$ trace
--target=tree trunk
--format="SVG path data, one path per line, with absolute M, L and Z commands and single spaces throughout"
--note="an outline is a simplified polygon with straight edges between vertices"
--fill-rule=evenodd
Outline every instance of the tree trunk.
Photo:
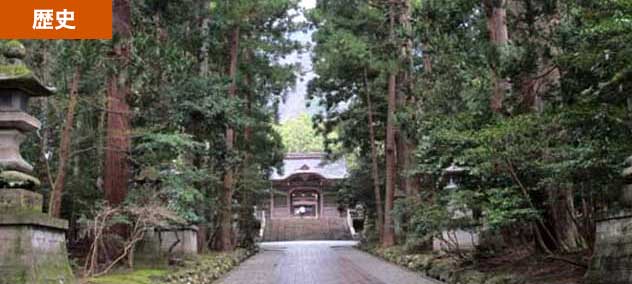
M 200 77 L 205 77 L 209 76 L 209 66 L 210 32 L 211 17 L 206 8 L 209 3 L 209 0 L 203 0 L 199 2 L 198 10 L 199 8 L 202 12 L 201 16 L 202 18 L 200 30 L 201 30 L 203 42 L 199 52 L 200 52 L 199 73 Z M 208 248 L 209 226 L 207 223 L 202 223 L 198 225 L 197 239 L 198 243 L 198 253 L 202 254 L 207 252 Z M 193 162 L 193 166 L 197 168 L 201 168 L 203 163 L 204 163 L 200 157 L 194 156 L 192 152 L 189 159 Z M 192 128 L 190 124 L 188 132 L 192 133 L 196 138 L 202 134 L 198 125 L 197 121 Z M 201 212 L 205 212 L 209 211 L 208 207 L 204 204 L 198 204 L 198 210 Z M 208 185 L 205 190 L 210 190 Z
M 560 22 L 560 15 L 558 9 L 550 9 L 543 14 L 544 9 L 536 8 L 537 3 L 531 3 L 525 6 L 525 2 L 507 0 L 508 13 L 521 20 L 526 27 L 512 32 L 512 37 L 540 47 L 535 49 L 531 59 L 535 63 L 532 69 L 525 70 L 513 80 L 519 88 L 522 111 L 540 113 L 545 106 L 541 95 L 549 93 L 559 87 L 561 74 L 554 61 L 554 57 L 560 53 L 559 47 L 546 39 L 554 35 Z M 536 204 L 545 203 L 545 219 L 540 227 L 544 227 L 549 233 L 543 235 L 544 244 L 553 250 L 561 252 L 573 252 L 584 249 L 588 246 L 586 239 L 582 233 L 580 222 L 576 219 L 575 196 L 575 190 L 571 187 L 558 186 L 547 188 L 545 193 L 548 200 L 541 202 L 536 199 Z
M 64 188 L 68 161 L 70 156 L 72 132 L 74 125 L 74 121 L 78 99 L 79 82 L 81 78 L 79 67 L 77 67 L 74 73 L 71 84 L 70 94 L 64 127 L 62 131 L 59 160 L 56 177 L 54 183 L 53 189 L 50 197 L 49 214 L 54 217 L 59 218 L 61 215 L 62 196 Z
M 401 74 L 402 79 L 400 83 L 402 92 L 398 98 L 400 109 L 404 109 L 409 105 L 415 105 L 415 97 L 413 96 L 414 84 L 413 74 L 414 70 L 413 49 L 413 29 L 411 21 L 412 11 L 412 7 L 409 0 L 402 0 L 402 11 L 399 17 L 405 36 L 401 50 L 401 61 L 404 68 Z M 398 165 L 400 173 L 401 182 L 401 186 L 406 196 L 412 198 L 417 201 L 420 201 L 418 182 L 416 183 L 417 178 L 411 173 L 413 161 L 412 156 L 412 152 L 416 147 L 414 140 L 409 131 L 403 127 L 399 126 L 403 129 L 400 129 L 398 143 Z M 411 115 L 411 120 L 415 118 Z
M 114 48 L 114 60 L 119 69 L 117 73 L 110 75 L 107 85 L 108 109 L 104 177 L 104 184 L 105 198 L 113 207 L 123 202 L 127 195 L 128 183 L 130 176 L 129 154 L 130 150 L 130 110 L 127 100 L 129 89 L 127 66 L 130 62 L 131 44 L 131 9 L 129 0 L 113 0 L 113 32 L 119 39 Z
M 501 48 L 509 43 L 509 38 L 507 24 L 506 0 L 483 0 L 483 6 L 484 6 L 487 18 L 487 26 L 490 42 L 496 50 L 496 54 L 499 54 Z M 490 101 L 490 106 L 493 111 L 498 113 L 502 112 L 504 98 L 506 93 L 511 87 L 507 79 L 503 78 L 501 74 L 499 74 L 499 63 L 498 65 L 499 56 L 496 56 L 492 61 L 491 67 L 492 69 L 493 92 Z
M 203 41 L 202 46 L 200 50 L 200 76 L 207 76 L 209 71 L 209 60 L 210 38 L 209 40 L 210 34 L 210 29 L 211 19 L 210 15 L 205 15 L 208 14 L 204 12 L 201 26 L 202 36 Z M 208 4 L 208 0 L 201 1 L 201 7 L 202 11 L 208 11 L 205 9 Z
M 234 187 L 234 167 L 227 162 L 225 169 L 223 184 L 223 194 L 222 199 L 223 209 L 221 213 L 219 237 L 219 249 L 225 251 L 232 250 L 234 246 L 232 241 L 233 237 L 232 223 L 232 203 Z M 239 47 L 240 27 L 236 27 L 232 30 L 230 45 L 230 57 L 229 76 L 231 79 L 228 96 L 231 100 L 236 97 L 237 87 L 237 74 Z M 227 126 L 225 139 L 226 144 L 227 158 L 231 155 L 234 148 L 235 133 L 233 128 L 229 125 Z
M 432 66 L 432 61 L 426 49 L 424 49 L 423 62 L 423 68 L 424 72 L 429 74 L 432 73 L 433 65 Z M 425 46 L 427 46 L 426 44 Z
M 368 84 L 368 77 L 366 67 L 364 73 L 364 85 L 367 102 L 367 114 L 370 144 L 371 150 L 371 157 L 373 186 L 375 198 L 376 214 L 376 228 L 381 243 L 384 230 L 383 226 L 384 216 L 384 208 L 381 193 L 378 158 L 375 134 L 375 129 L 373 117 L 373 110 L 371 96 Z
M 385 183 L 386 183 L 384 219 L 384 231 L 382 239 L 382 247 L 388 247 L 395 245 L 395 235 L 393 215 L 394 200 L 397 181 L 397 171 L 396 134 L 397 130 L 395 114 L 397 110 L 397 70 L 390 70 L 388 82 L 388 97 L 387 101 L 388 107 L 388 111 L 386 133 L 386 168 Z M 397 4 L 392 2 L 389 15 L 390 25 L 390 39 L 394 44 L 395 40 L 395 5 Z
M 544 109 L 543 95 L 551 92 L 559 87 L 561 74 L 559 69 L 554 62 L 555 57 L 562 52 L 555 42 L 548 40 L 556 35 L 561 19 L 560 11 L 557 7 L 558 3 L 550 6 L 555 8 L 542 9 L 539 3 L 529 3 L 513 0 L 509 2 L 509 14 L 516 14 L 515 18 L 521 19 L 526 24 L 527 28 L 520 29 L 512 33 L 514 38 L 520 38 L 526 40 L 528 45 L 532 43 L 537 46 L 531 59 L 535 62 L 533 70 L 528 69 L 515 80 L 520 87 L 521 106 L 526 112 L 534 111 L 540 114 Z
M 388 91 L 388 113 L 386 135 L 386 185 L 385 202 L 384 231 L 382 239 L 382 246 L 385 247 L 393 246 L 395 243 L 395 238 L 394 223 L 392 211 L 394 206 L 394 196 L 396 188 L 397 179 L 396 164 L 396 148 L 395 133 L 397 130 L 395 125 L 396 97 L 396 75 L 393 71 L 389 76 Z
M 245 188 L 240 191 L 241 199 L 240 206 L 239 229 L 241 237 L 240 240 L 240 246 L 244 248 L 251 248 L 255 246 L 255 237 L 256 233 L 255 229 L 257 221 L 255 217 L 254 207 L 256 202 L 254 193 L 251 189 Z M 252 134 L 253 130 L 251 125 L 244 126 L 243 143 L 243 149 L 244 153 L 243 160 L 240 167 L 241 171 L 240 176 L 240 181 L 249 177 L 250 173 L 253 169 L 252 160 L 253 155 L 252 150 Z M 246 116 L 252 117 L 252 93 L 250 88 L 245 92 L 243 97 L 246 103 Z M 244 52 L 243 61 L 247 64 L 251 64 L 254 53 L 250 48 Z M 244 85 L 250 87 L 253 81 L 250 73 L 244 77 Z
M 569 188 L 561 188 L 557 189 L 549 189 L 549 199 L 550 221 L 553 227 L 553 232 L 557 240 L 559 246 L 558 250 L 562 252 L 575 252 L 587 247 L 586 243 L 578 229 L 574 214 L 575 210 L 574 201 L 574 191 Z

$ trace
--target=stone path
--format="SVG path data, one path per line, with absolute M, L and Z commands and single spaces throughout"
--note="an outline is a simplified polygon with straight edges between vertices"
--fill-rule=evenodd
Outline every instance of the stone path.
M 303 242 L 287 242 L 267 243 L 261 244 L 262 252 L 246 261 L 239 267 L 217 282 L 221 284 L 434 284 L 438 282 L 423 277 L 418 274 L 386 262 L 371 255 L 352 248 L 355 242 L 343 241 L 307 241 Z

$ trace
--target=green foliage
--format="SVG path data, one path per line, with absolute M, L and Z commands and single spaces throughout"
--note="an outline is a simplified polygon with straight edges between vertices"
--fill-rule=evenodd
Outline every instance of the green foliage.
M 121 272 L 108 275 L 87 280 L 89 284 L 149 284 L 156 283 L 157 280 L 166 275 L 169 272 L 165 270 L 149 269 L 140 269 L 132 272 L 124 273 Z
M 325 150 L 329 152 L 348 153 L 362 152 L 369 153 L 367 118 L 367 96 L 371 97 L 373 104 L 374 119 L 376 126 L 377 140 L 383 140 L 381 128 L 387 118 L 384 113 L 385 107 L 386 80 L 392 47 L 386 39 L 387 33 L 386 28 L 382 25 L 384 8 L 372 6 L 366 1 L 348 0 L 350 1 L 325 1 L 319 2 L 316 9 L 309 15 L 318 28 L 314 35 L 315 46 L 314 53 L 314 70 L 319 76 L 309 84 L 309 94 L 311 101 L 317 103 L 322 111 L 314 117 L 314 122 L 325 139 Z M 334 137 L 329 135 L 335 133 Z
M 309 115 L 305 113 L 293 119 L 289 120 L 278 126 L 275 126 L 276 131 L 281 135 L 285 148 L 289 152 L 298 152 L 302 153 L 311 152 L 322 152 L 324 141 L 322 137 L 316 131 L 313 127 L 311 119 Z
M 88 284 L 168 284 L 182 283 L 199 284 L 212 283 L 219 278 L 252 255 L 254 251 L 242 249 L 238 249 L 233 252 L 227 253 L 218 253 L 201 255 L 192 260 L 186 261 L 182 267 L 174 270 L 154 269 L 140 269 L 129 272 L 116 272 L 109 275 L 87 279 Z
M 373 197 L 370 170 L 367 118 L 367 97 L 372 100 L 379 160 L 383 162 L 386 75 L 395 68 L 412 71 L 409 85 L 399 85 L 399 95 L 412 97 L 397 112 L 398 127 L 411 135 L 415 145 L 414 168 L 409 172 L 399 174 L 417 176 L 421 183 L 422 206 L 409 199 L 400 201 L 394 212 L 402 229 L 413 239 L 422 239 L 446 229 L 483 224 L 497 230 L 544 221 L 555 226 L 550 214 L 555 207 L 566 206 L 550 198 L 571 188 L 573 203 L 586 205 L 573 209 L 581 224 L 590 224 L 593 213 L 607 207 L 616 207 L 621 180 L 619 174 L 622 162 L 632 151 L 632 144 L 627 143 L 632 132 L 631 65 L 631 11 L 626 1 L 587 2 L 552 1 L 526 1 L 507 8 L 510 43 L 500 46 L 491 43 L 488 36 L 486 15 L 480 1 L 412 1 L 413 32 L 409 36 L 413 44 L 412 67 L 388 59 L 392 51 L 401 45 L 388 37 L 387 22 L 388 6 L 368 1 L 321 1 L 310 15 L 317 27 L 314 67 L 318 77 L 310 86 L 310 94 L 325 110 L 314 118 L 322 133 L 338 132 L 338 139 L 325 141 L 326 145 L 339 144 L 338 152 L 359 156 L 358 167 L 353 169 L 340 194 L 340 200 L 347 204 L 366 203 L 371 207 Z M 495 113 L 489 108 L 494 74 L 507 79 L 511 88 L 505 93 L 502 113 Z M 460 188 L 455 192 L 443 190 L 448 181 L 444 169 L 454 163 L 468 169 L 459 179 Z M 475 220 L 450 220 L 447 208 L 459 205 L 473 210 Z
M 522 195 L 518 194 L 518 190 L 511 188 L 504 188 L 502 189 L 489 189 L 486 193 L 486 202 L 483 206 L 486 214 L 485 219 L 488 226 L 493 230 L 497 230 L 513 224 L 517 224 L 521 222 L 537 220 L 539 212 L 529 207 L 528 202 Z
M 107 81 L 116 74 L 129 85 L 130 91 L 125 100 L 130 105 L 131 133 L 127 133 L 132 145 L 128 156 L 133 179 L 129 180 L 129 203 L 141 202 L 145 198 L 159 196 L 166 207 L 190 223 L 203 224 L 212 229 L 216 228 L 216 219 L 221 210 L 219 199 L 222 190 L 221 177 L 228 166 L 236 171 L 236 199 L 248 194 L 258 195 L 270 186 L 265 181 L 271 168 L 281 166 L 284 151 L 282 138 L 274 127 L 278 102 L 294 81 L 294 66 L 280 65 L 278 59 L 302 47 L 285 35 L 303 27 L 291 20 L 299 2 L 293 0 L 257 1 L 159 0 L 130 1 L 132 45 L 128 64 L 122 64 L 112 49 L 119 38 L 109 41 L 24 41 L 28 51 L 26 63 L 44 83 L 58 88 L 57 96 L 31 102 L 31 112 L 44 123 L 41 132 L 31 134 L 23 149 L 24 158 L 33 162 L 37 171 L 36 176 L 45 177 L 40 192 L 47 196 L 59 162 L 59 142 L 65 119 L 71 80 L 76 72 L 80 73 L 79 96 L 62 205 L 62 217 L 73 223 L 82 216 L 92 217 L 93 211 L 103 200 L 103 179 L 108 117 Z M 230 79 L 227 73 L 230 47 L 230 34 L 237 26 L 241 30 L 238 54 L 237 96 L 231 99 L 227 96 Z M 236 131 L 236 146 L 230 153 L 226 148 L 225 135 L 228 125 Z
M 233 252 L 203 255 L 199 256 L 196 260 L 185 262 L 184 268 L 164 276 L 160 283 L 176 284 L 177 283 L 204 284 L 211 284 L 229 271 L 252 255 L 255 251 L 243 249 L 238 249 Z

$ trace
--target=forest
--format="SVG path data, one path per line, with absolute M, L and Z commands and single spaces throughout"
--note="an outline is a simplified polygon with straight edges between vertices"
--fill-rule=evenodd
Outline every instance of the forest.
M 568 261 L 585 268 L 595 247 L 595 219 L 601 212 L 625 206 L 620 198 L 625 181 L 621 173 L 630 151 L 632 97 L 629 93 L 630 67 L 631 3 L 627 1 L 432 1 L 333 1 L 321 1 L 309 17 L 317 27 L 314 65 L 318 78 L 311 83 L 309 95 L 324 103 L 325 112 L 314 118 L 321 133 L 336 133 L 339 138 L 325 141 L 327 147 L 339 147 L 334 153 L 357 156 L 357 164 L 342 191 L 341 199 L 351 204 L 358 202 L 369 205 L 374 213 L 374 241 L 386 247 L 399 243 L 412 250 L 418 249 L 444 229 L 482 226 L 503 237 L 511 249 L 552 256 L 574 255 L 579 261 Z M 448 168 L 456 165 L 459 187 L 453 186 Z M 468 218 L 450 218 L 454 211 L 471 212 Z
M 585 272 L 596 249 L 596 220 L 602 213 L 626 208 L 629 204 L 620 197 L 632 188 L 622 172 L 632 152 L 632 2 L 628 0 L 571 1 L 567 0 L 317 0 L 313 9 L 305 9 L 298 0 L 113 0 L 113 40 L 24 40 L 25 62 L 45 85 L 56 87 L 56 95 L 32 100 L 29 112 L 43 123 L 41 130 L 29 134 L 21 153 L 33 165 L 42 185 L 35 189 L 44 196 L 44 210 L 51 216 L 69 220 L 68 249 L 86 275 L 102 275 L 124 263 L 133 268 L 133 251 L 147 228 L 169 224 L 196 224 L 200 251 L 231 251 L 254 246 L 260 225 L 253 209 L 270 190 L 269 176 L 274 169 L 282 170 L 284 155 L 293 152 L 325 152 L 330 160 L 345 159 L 350 168 L 347 179 L 339 185 L 338 202 L 345 208 L 363 207 L 366 213 L 361 243 L 370 249 L 400 248 L 407 252 L 428 251 L 445 230 L 477 230 L 496 237 L 495 244 L 474 253 L 463 252 L 453 240 L 442 238 L 449 261 L 464 266 L 503 256 L 512 261 L 524 256 L 554 259 Z M 309 84 L 306 101 L 319 112 L 280 124 L 279 109 L 299 77 L 297 64 L 282 64 L 282 59 L 296 52 L 310 52 L 315 78 Z M 288 35 L 312 31 L 312 42 L 305 44 Z M 5 54 L 20 44 L 9 40 L 0 42 Z M 454 213 L 468 213 L 456 219 Z

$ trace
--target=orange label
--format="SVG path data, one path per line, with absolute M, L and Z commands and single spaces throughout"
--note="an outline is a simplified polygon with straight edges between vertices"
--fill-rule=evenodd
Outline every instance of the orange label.
M 0 19 L 0 39 L 112 39 L 112 0 L 1 0 L 0 7 L 1 14 Z

